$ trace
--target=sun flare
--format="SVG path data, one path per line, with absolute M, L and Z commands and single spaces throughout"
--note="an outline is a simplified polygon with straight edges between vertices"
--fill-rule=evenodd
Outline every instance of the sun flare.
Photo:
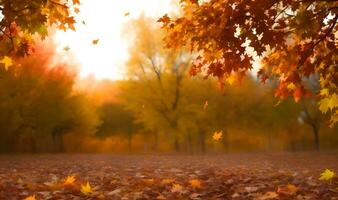
M 103 0 L 82 0 L 80 8 L 80 13 L 76 15 L 76 19 L 77 23 L 75 32 L 70 30 L 65 32 L 59 31 L 55 34 L 55 38 L 57 45 L 57 52 L 67 59 L 76 59 L 72 61 L 79 64 L 80 68 L 80 76 L 85 77 L 91 75 L 98 79 L 123 79 L 123 67 L 128 57 L 128 47 L 129 49 L 128 39 L 123 36 L 123 30 L 125 25 L 129 20 L 138 18 L 142 14 L 155 19 L 160 17 L 164 13 L 169 12 L 172 8 L 171 0 L 125 0 L 121 1 Z M 95 39 L 97 44 L 92 44 Z

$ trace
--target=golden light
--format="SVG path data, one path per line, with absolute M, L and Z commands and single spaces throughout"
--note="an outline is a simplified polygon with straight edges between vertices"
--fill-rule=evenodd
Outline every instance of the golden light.
M 137 18 L 143 13 L 145 16 L 157 18 L 161 17 L 164 13 L 169 12 L 172 8 L 171 0 L 81 0 L 80 12 L 76 17 L 77 24 L 76 27 L 76 32 L 72 31 L 62 32 L 64 31 L 58 31 L 55 36 L 55 40 L 58 46 L 57 49 L 58 53 L 66 59 L 70 59 L 80 65 L 80 76 L 84 77 L 92 75 L 99 79 L 123 79 L 123 67 L 128 57 L 128 51 L 129 45 L 127 40 L 122 34 L 124 26 L 129 20 Z M 93 40 L 99 40 L 95 46 Z

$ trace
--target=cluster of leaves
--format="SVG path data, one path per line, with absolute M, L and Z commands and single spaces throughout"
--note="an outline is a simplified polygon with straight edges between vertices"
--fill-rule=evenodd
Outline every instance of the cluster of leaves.
M 314 156 L 310 154 L 306 155 L 277 154 L 265 155 L 260 154 L 250 155 L 236 154 L 238 155 L 200 157 L 196 156 L 122 156 L 100 155 L 53 155 L 33 157 L 23 156 L 0 158 L 1 165 L 0 172 L 0 198 L 5 199 L 13 198 L 29 200 L 52 199 L 156 199 L 160 200 L 171 199 L 254 199 L 258 200 L 279 199 L 333 199 L 337 194 L 337 178 L 332 170 L 326 170 L 319 176 L 319 170 L 326 166 L 335 166 L 337 161 L 334 154 L 318 154 L 316 158 L 306 163 L 299 163 L 300 158 L 306 160 Z
M 80 4 L 79 0 L 71 0 L 67 1 L 59 0 L 0 0 L 0 12 L 1 10 L 0 19 L 0 58 L 7 56 L 15 57 L 17 56 L 21 57 L 32 53 L 34 44 L 34 34 L 44 39 L 48 34 L 48 27 L 55 25 L 58 29 L 65 30 L 70 29 L 75 31 L 75 20 L 72 14 L 80 11 L 78 7 Z
M 309 92 L 305 86 L 304 80 L 312 76 L 317 76 L 320 84 L 320 91 L 315 92 L 320 97 L 319 107 L 323 113 L 331 112 L 331 126 L 338 121 L 337 70 L 337 28 L 338 12 L 337 1 L 305 0 L 263 0 L 259 1 L 255 0 L 242 1 L 234 0 L 212 0 L 208 1 L 188 0 L 181 0 L 181 12 L 178 17 L 171 18 L 166 15 L 159 19 L 167 33 L 165 40 L 168 47 L 173 48 L 179 48 L 186 45 L 197 54 L 190 71 L 191 76 L 200 73 L 206 76 L 215 76 L 223 84 L 243 77 L 247 71 L 253 68 L 254 63 L 260 60 L 263 65 L 257 74 L 264 83 L 268 79 L 278 78 L 278 86 L 275 95 L 283 99 L 292 95 L 296 101 L 300 101 L 303 96 L 308 96 Z

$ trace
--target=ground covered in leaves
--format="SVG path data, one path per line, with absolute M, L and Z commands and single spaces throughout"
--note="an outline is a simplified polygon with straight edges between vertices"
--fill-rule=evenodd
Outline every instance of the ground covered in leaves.
M 278 199 L 318 199 L 323 200 L 338 199 L 338 182 L 337 175 L 329 181 L 319 180 L 320 175 L 326 168 L 338 173 L 338 152 L 329 153 L 298 153 L 262 154 L 237 154 L 194 156 L 162 155 L 130 155 L 126 156 L 106 155 L 6 155 L 0 156 L 0 200 L 33 199 L 126 199 L 215 199 L 255 199 L 259 200 Z

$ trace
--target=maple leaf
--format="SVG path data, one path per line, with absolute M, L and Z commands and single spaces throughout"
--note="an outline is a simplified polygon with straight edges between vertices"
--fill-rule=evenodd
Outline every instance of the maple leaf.
M 193 189 L 197 189 L 201 188 L 201 181 L 197 179 L 193 179 L 189 181 L 190 185 Z
M 33 195 L 31 196 L 27 197 L 23 200 L 36 200 L 36 199 L 35 195 Z
M 91 186 L 89 182 L 88 181 L 85 185 L 81 185 L 81 189 L 80 190 L 84 195 L 88 195 L 92 193 L 93 193 Z
M 80 0 L 73 0 L 73 5 L 80 5 Z
M 217 141 L 221 140 L 223 135 L 223 131 L 219 131 L 221 132 L 215 132 L 213 135 L 213 140 Z
M 167 14 L 165 15 L 158 20 L 158 22 L 161 22 L 165 24 L 169 23 L 171 20 L 168 16 Z
M 74 184 L 74 183 L 76 179 L 74 175 L 70 176 L 67 176 L 64 182 L 64 185 L 70 185 Z
M 207 109 L 208 105 L 208 101 L 205 101 L 205 103 L 203 107 L 205 109 Z
M 326 170 L 320 174 L 320 176 L 319 180 L 322 180 L 327 181 L 332 179 L 335 175 L 336 174 L 332 171 L 328 169 L 324 169 Z
M 180 184 L 173 184 L 172 189 L 171 187 L 171 192 L 174 193 L 178 193 L 182 192 L 183 188 Z
M 11 58 L 6 56 L 0 61 L 1 64 L 2 62 L 5 66 L 5 68 L 7 71 L 9 67 L 13 65 L 13 62 Z
M 94 45 L 97 45 L 99 43 L 99 39 L 96 39 L 92 41 L 93 46 Z

